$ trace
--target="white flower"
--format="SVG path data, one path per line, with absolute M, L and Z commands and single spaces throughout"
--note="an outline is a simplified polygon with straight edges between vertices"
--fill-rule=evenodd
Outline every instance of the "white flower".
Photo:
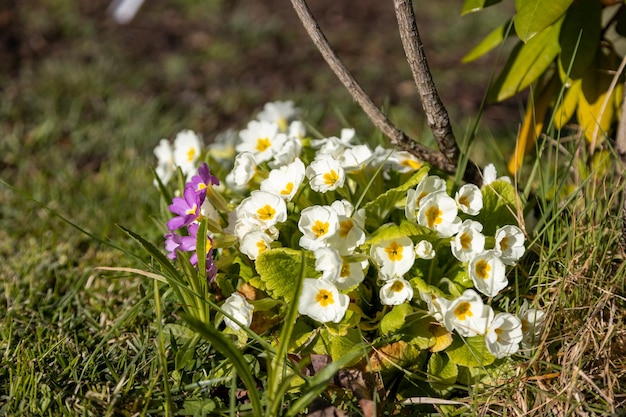
M 348 262 L 344 259 L 342 264 L 340 273 L 338 277 L 333 281 L 337 286 L 341 290 L 346 290 L 359 284 L 363 281 L 365 276 L 364 271 L 368 264 L 367 260 L 360 262 Z
M 403 173 L 415 171 L 421 168 L 423 164 L 418 158 L 409 152 L 405 151 L 394 151 L 387 161 L 392 168 L 398 172 Z
M 493 182 L 500 180 L 510 183 L 511 181 L 509 177 L 505 176 L 497 178 L 497 172 L 495 166 L 492 164 L 488 164 L 483 171 L 483 186 L 489 185 Z
M 258 120 L 276 123 L 282 133 L 287 131 L 289 121 L 297 116 L 298 110 L 294 105 L 293 101 L 276 101 L 265 103 L 263 110 L 256 116 Z
M 496 230 L 495 235 L 495 248 L 502 260 L 507 265 L 513 265 L 522 257 L 525 252 L 524 241 L 525 243 L 525 237 L 522 231 L 519 227 L 512 225 L 506 225 Z
M 287 218 L 287 210 L 285 202 L 280 196 L 264 191 L 257 190 L 252 192 L 250 196 L 243 200 L 236 209 L 237 221 L 244 219 L 252 222 L 257 225 L 259 230 L 264 230 L 276 225 L 278 222 L 284 222 Z
M 311 187 L 314 191 L 323 193 L 340 188 L 344 185 L 345 177 L 345 172 L 339 161 L 331 157 L 318 157 L 307 167 L 305 173 Z
M 305 278 L 303 284 L 302 292 L 298 301 L 298 310 L 300 314 L 308 316 L 322 323 L 329 322 L 339 323 L 344 317 L 349 305 L 349 298 L 347 295 L 340 293 L 336 286 L 332 283 L 326 280 L 318 279 Z
M 293 198 L 300 186 L 305 176 L 305 167 L 302 161 L 298 157 L 296 160 L 289 164 L 277 169 L 273 169 L 269 174 L 267 178 L 262 181 L 260 185 L 260 189 L 277 195 L 289 202 Z
M 315 269 L 318 271 L 323 273 L 321 278 L 332 282 L 336 282 L 341 273 L 343 261 L 340 255 L 333 249 L 323 247 L 317 249 L 314 251 L 315 261 Z
M 300 156 L 302 149 L 302 143 L 300 139 L 292 137 L 286 137 L 281 147 L 276 150 L 273 158 L 274 159 L 267 163 L 270 168 L 278 168 L 288 164 L 292 162 Z
M 477 215 L 483 207 L 483 203 L 482 194 L 480 190 L 476 185 L 472 184 L 465 184 L 457 191 L 455 195 L 455 199 L 457 203 L 460 210 L 464 213 L 470 215 Z
M 355 135 L 355 130 L 353 129 L 344 128 L 341 132 L 340 139 L 334 136 L 322 139 L 312 141 L 311 146 L 319 149 L 317 153 L 317 157 L 322 156 L 329 156 L 335 159 L 339 158 L 346 148 L 352 147 L 351 142 Z
M 482 293 L 490 297 L 497 295 L 503 289 L 509 284 L 505 274 L 505 266 L 495 250 L 487 250 L 476 256 L 470 261 L 468 268 L 470 277 L 476 288 Z
M 398 238 L 385 241 L 372 245 L 370 252 L 370 256 L 379 267 L 382 279 L 387 280 L 395 278 L 401 278 L 413 265 L 415 258 L 415 253 L 412 241 L 407 237 L 400 237 Z
M 455 200 L 444 192 L 440 191 L 426 195 L 421 201 L 417 217 L 418 224 L 425 226 L 432 230 L 436 231 L 440 237 L 450 237 L 458 231 L 461 221 L 457 216 L 458 210 Z
M 327 240 L 335 234 L 339 227 L 339 223 L 337 213 L 329 206 L 311 206 L 302 210 L 298 224 L 298 228 L 303 234 L 299 242 L 300 246 L 306 249 L 313 251 L 318 248 L 327 246 Z
M 405 209 L 405 214 L 408 220 L 413 221 L 417 220 L 418 210 L 420 209 L 422 200 L 429 194 L 446 191 L 446 184 L 444 180 L 437 176 L 426 176 L 417 186 L 415 189 L 409 189 L 407 192 L 407 199 Z
M 440 323 L 444 323 L 444 318 L 452 302 L 433 293 L 424 293 L 420 292 L 420 297 L 426 302 L 429 314 L 434 318 Z
M 306 127 L 304 123 L 298 120 L 294 120 L 296 121 L 291 122 L 289 126 L 288 133 L 287 133 L 289 138 L 293 139 L 297 139 L 301 141 L 306 135 Z
M 257 165 L 256 160 L 253 154 L 249 152 L 241 152 L 235 157 L 234 164 L 232 171 L 227 175 L 226 180 L 227 183 L 234 188 L 239 189 L 245 186 L 254 176 L 256 172 L 256 167 Z
M 341 165 L 346 172 L 354 171 L 362 168 L 373 154 L 371 149 L 366 145 L 358 145 L 346 149 L 342 152 L 338 159 Z
M 413 289 L 408 281 L 400 278 L 392 279 L 386 282 L 381 288 L 379 292 L 380 300 L 383 305 L 398 305 L 403 303 L 412 299 L 413 295 Z
M 234 317 L 236 321 L 248 327 L 251 325 L 254 307 L 250 304 L 247 301 L 240 293 L 234 293 L 229 296 L 221 307 L 224 312 Z M 239 324 L 227 317 L 224 317 L 225 323 L 229 328 L 237 331 L 241 328 Z
M 515 354 L 519 349 L 520 342 L 522 341 L 522 323 L 517 317 L 509 313 L 497 313 L 490 325 L 485 337 L 486 344 L 489 352 L 497 358 L 501 358 Z
M 339 227 L 338 232 L 329 239 L 329 245 L 333 248 L 339 251 L 340 254 L 344 256 L 350 255 L 359 246 L 364 243 L 366 238 L 364 230 L 365 216 L 365 210 L 361 209 L 354 213 L 354 208 L 350 202 L 346 200 L 337 201 L 332 202 L 331 207 L 338 214 Z
M 254 260 L 263 252 L 270 248 L 270 245 L 273 240 L 271 236 L 264 231 L 257 230 L 246 233 L 241 239 L 239 248 L 242 253 L 246 255 L 249 259 Z
M 202 145 L 199 137 L 192 130 L 184 130 L 178 133 L 174 141 L 173 157 L 176 165 L 180 167 L 183 173 L 189 178 L 196 174 L 196 162 L 198 159 L 202 150 Z
M 167 184 L 176 170 L 172 148 L 169 141 L 166 139 L 161 139 L 158 146 L 154 150 L 154 154 L 157 158 L 157 163 L 156 174 L 163 184 Z M 155 179 L 155 185 L 157 184 Z
M 465 220 L 460 227 L 458 232 L 451 242 L 450 242 L 452 254 L 461 262 L 469 262 L 477 255 L 484 251 L 485 237 L 481 232 L 483 228 L 482 224 L 478 222 L 470 220 Z
M 436 254 L 433 247 L 432 243 L 426 240 L 422 240 L 415 245 L 415 253 L 418 258 L 425 259 L 433 259 Z
M 242 130 L 239 134 L 241 141 L 236 147 L 237 152 L 249 152 L 253 154 L 257 164 L 271 160 L 274 156 L 275 152 L 281 148 L 286 139 L 286 135 L 278 134 L 278 124 L 274 122 L 251 120 L 248 124 L 246 129 Z
M 445 327 L 450 331 L 456 330 L 462 337 L 471 337 L 479 335 L 484 335 L 488 329 L 494 315 L 493 311 L 490 306 L 484 304 L 479 294 L 472 289 L 468 289 L 459 297 L 450 303 L 445 313 L 444 320 Z
M 539 309 L 529 307 L 527 300 L 524 300 L 517 315 L 521 321 L 521 323 L 523 336 L 521 344 L 524 349 L 529 349 L 536 345 L 541 339 L 541 334 L 544 328 L 545 316 L 545 312 Z

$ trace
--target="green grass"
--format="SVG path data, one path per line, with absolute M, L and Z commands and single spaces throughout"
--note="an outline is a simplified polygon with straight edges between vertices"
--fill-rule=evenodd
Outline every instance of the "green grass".
M 162 297 L 154 297 L 155 283 L 135 276 L 106 273 L 95 269 L 100 266 L 141 267 L 145 255 L 115 224 L 131 228 L 158 245 L 162 236 L 150 215 L 161 207 L 157 189 L 152 185 L 153 148 L 161 137 L 170 137 L 184 127 L 203 133 L 207 142 L 226 127 L 240 128 L 266 100 L 294 99 L 307 113 L 305 118 L 325 133 L 336 134 L 344 118 L 366 137 L 378 135 L 321 62 L 314 59 L 295 28 L 285 23 L 285 11 L 272 18 L 266 7 L 257 6 L 265 19 L 216 1 L 202 2 L 180 0 L 146 10 L 135 28 L 116 28 L 104 18 L 105 1 L 95 2 L 93 8 L 57 0 L 38 0 L 33 7 L 20 6 L 18 16 L 23 40 L 19 71 L 0 75 L 0 178 L 19 192 L 0 184 L 0 414 L 9 416 L 152 415 L 171 410 L 190 415 L 229 408 L 229 393 L 211 398 L 207 387 L 232 379 L 234 370 L 220 363 L 220 356 L 206 356 L 210 348 L 173 325 L 181 323 L 174 298 L 161 287 Z M 469 399 L 474 414 L 493 413 L 552 415 L 575 415 L 576 409 L 591 413 L 619 412 L 625 401 L 626 356 L 624 243 L 622 211 L 624 182 L 615 173 L 577 182 L 578 192 L 565 206 L 544 196 L 555 192 L 554 179 L 565 178 L 562 167 L 558 174 L 538 168 L 530 200 L 544 224 L 534 236 L 531 254 L 517 278 L 522 289 L 532 289 L 538 303 L 550 312 L 551 331 L 533 359 L 520 365 L 517 378 L 505 381 L 496 392 L 476 390 Z M 355 52 L 351 58 L 365 84 L 381 102 L 388 98 L 388 107 L 398 123 L 416 135 L 426 131 L 423 119 L 415 116 L 416 98 L 391 93 L 409 70 L 394 61 L 391 75 L 363 57 L 388 58 L 386 40 L 361 54 Z M 506 150 L 516 129 L 487 126 L 484 133 Z M 555 165 L 566 165 L 568 157 L 552 154 L 542 161 L 564 160 Z M 61 219 L 55 212 L 94 235 L 90 237 Z M 453 104 L 457 125 L 466 124 Z M 130 48 L 124 46 L 139 33 L 141 39 Z M 444 91 L 450 73 L 440 73 Z M 344 399 L 357 416 L 354 399 Z M 257 358 L 246 355 L 252 366 L 260 366 Z M 447 33 L 434 36 L 451 43 Z M 462 27 L 468 32 L 476 30 L 475 24 Z

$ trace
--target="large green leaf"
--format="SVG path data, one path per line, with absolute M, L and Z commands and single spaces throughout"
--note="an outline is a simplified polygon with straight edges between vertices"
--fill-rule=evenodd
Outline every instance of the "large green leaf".
M 426 227 L 407 221 L 402 221 L 399 225 L 391 223 L 386 224 L 378 228 L 378 229 L 371 237 L 368 243 L 375 244 L 389 240 L 396 239 L 402 237 L 410 237 L 435 234 L 434 232 Z
M 562 17 L 574 0 L 516 0 L 517 13 L 514 19 L 515 30 L 519 38 L 526 43 Z
M 501 101 L 510 97 L 521 91 L 527 87 L 533 82 L 539 78 L 553 62 L 560 52 L 559 35 L 560 29 L 563 19 L 561 19 L 535 36 L 525 44 L 520 43 L 514 48 L 505 65 L 489 92 L 489 97 L 490 101 Z
M 464 64 L 475 60 L 481 57 L 501 44 L 505 41 L 511 32 L 510 27 L 511 21 L 509 20 L 492 31 L 476 46 L 467 54 L 461 59 Z
M 491 6 L 495 4 L 500 3 L 501 0 L 465 0 L 463 6 L 461 14 L 464 15 L 468 13 L 479 11 L 487 7 Z
M 586 70 L 593 61 L 600 41 L 602 27 L 601 23 L 602 17 L 602 6 L 598 0 L 581 0 L 574 3 L 567 12 L 560 31 L 559 40 L 561 47 L 561 51 L 559 59 L 560 66 L 566 74 L 571 65 L 570 77 L 576 79 L 582 77 Z
M 482 233 L 487 236 L 494 235 L 497 229 L 505 225 L 517 225 L 518 223 L 515 216 L 516 212 L 516 206 L 520 204 L 517 200 L 517 195 L 514 187 L 511 183 L 501 180 L 497 180 L 486 186 L 481 189 L 483 197 L 483 208 L 475 220 L 485 225 Z
M 406 303 L 394 306 L 392 310 L 386 314 L 384 316 L 380 323 L 380 330 L 383 335 L 388 335 L 394 333 L 398 330 L 405 325 L 406 318 L 413 310 L 410 304 Z
M 428 362 L 428 369 L 429 379 L 433 388 L 437 390 L 444 390 L 451 387 L 456 382 L 458 375 L 458 369 L 456 364 L 449 359 L 449 357 L 443 354 L 435 353 L 430 358 Z
M 290 304 L 293 300 L 301 270 L 302 252 L 300 251 L 288 248 L 277 248 L 262 252 L 256 260 L 256 268 L 259 275 L 259 280 L 263 283 L 263 288 L 271 297 L 281 299 Z M 320 274 L 314 269 L 315 261 L 312 255 L 307 253 L 308 257 L 304 277 L 315 277 Z
M 488 351 L 483 336 L 479 336 L 463 339 L 457 336 L 456 335 L 453 342 L 446 350 L 446 352 L 451 361 L 457 365 L 469 367 L 487 366 L 493 363 L 496 358 Z

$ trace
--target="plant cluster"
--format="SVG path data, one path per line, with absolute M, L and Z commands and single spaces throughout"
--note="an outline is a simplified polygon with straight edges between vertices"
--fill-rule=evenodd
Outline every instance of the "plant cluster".
M 161 264 L 157 279 L 169 283 L 194 330 L 210 329 L 209 341 L 224 322 L 224 331 L 240 348 L 253 341 L 263 340 L 275 347 L 277 337 L 285 353 L 328 355 L 334 362 L 350 357 L 345 366 L 364 366 L 371 371 L 384 371 L 400 366 L 413 371 L 433 389 L 443 392 L 458 384 L 484 379 L 487 369 L 502 369 L 511 354 L 528 354 L 541 329 L 543 311 L 530 307 L 506 276 L 525 252 L 525 237 L 514 214 L 519 201 L 514 187 L 507 177 L 497 178 L 493 165 L 485 168 L 483 185 L 465 184 L 459 187 L 437 175 L 410 153 L 357 142 L 354 129 L 342 129 L 340 136 L 310 138 L 292 102 L 267 103 L 264 108 L 241 132 L 225 134 L 207 147 L 193 131 L 181 131 L 172 143 L 164 138 L 154 150 L 158 160 L 155 182 L 168 204 L 165 239 L 166 257 L 155 252 L 148 242 L 129 232 L 146 246 Z

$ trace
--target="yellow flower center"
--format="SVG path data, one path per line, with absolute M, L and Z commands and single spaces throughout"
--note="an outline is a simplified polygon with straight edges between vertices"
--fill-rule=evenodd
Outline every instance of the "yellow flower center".
M 286 118 L 282 117 L 284 118 L 279 118 L 277 121 L 278 126 L 280 131 L 283 132 L 287 131 L 288 127 L 288 123 Z
M 461 302 L 454 310 L 453 312 L 458 319 L 462 321 L 466 320 L 469 317 L 473 316 L 473 314 L 471 310 L 471 304 L 468 302 Z
M 257 141 L 256 150 L 260 152 L 262 152 L 266 150 L 271 146 L 271 142 L 269 138 L 265 137 L 266 138 L 258 138 Z
M 283 195 L 288 195 L 292 192 L 294 187 L 294 183 L 292 182 L 290 182 L 286 184 L 284 189 L 280 191 L 280 194 Z
M 329 223 L 327 222 L 323 222 L 319 220 L 316 220 L 314 225 L 313 225 L 311 229 L 314 234 L 315 234 L 317 238 L 319 238 L 328 233 L 329 229 Z
M 464 195 L 460 197 L 458 201 L 459 204 L 469 208 L 470 205 L 467 196 Z
M 497 328 L 493 330 L 495 334 L 496 332 L 497 338 L 498 343 L 501 339 L 501 335 L 503 331 L 503 329 L 501 328 Z
M 528 320 L 522 319 L 521 320 L 521 325 L 522 323 L 521 329 L 523 333 L 527 333 L 530 329 L 531 328 L 531 324 Z
M 335 170 L 330 170 L 332 171 L 328 172 L 323 175 L 324 183 L 329 186 L 332 186 L 336 184 L 339 179 L 339 175 L 338 174 Z
M 189 162 L 193 161 L 196 154 L 196 149 L 192 147 L 187 152 L 187 158 Z
M 205 246 L 205 251 L 207 255 L 213 247 L 212 242 L 207 236 L 207 238 Z
M 399 245 L 396 241 L 392 241 L 385 249 L 386 254 L 387 253 L 389 260 L 394 261 L 398 261 L 402 260 L 402 257 L 403 247 Z
M 466 250 L 470 248 L 471 241 L 471 237 L 469 234 L 465 233 L 463 233 L 460 238 L 460 242 L 463 249 Z
M 265 206 L 257 210 L 257 215 L 260 220 L 265 221 L 271 220 L 274 216 L 276 212 L 274 208 L 269 205 L 265 205 Z
M 345 278 L 349 276 L 350 276 L 350 264 L 343 263 L 341 270 L 340 275 L 341 278 Z
M 188 215 L 196 214 L 197 212 L 197 206 L 195 203 L 192 207 L 185 212 Z
M 346 219 L 348 220 L 341 221 L 340 224 L 339 230 L 339 234 L 341 238 L 346 238 L 346 237 L 352 229 L 354 225 L 354 223 L 352 219 Z
M 505 236 L 505 237 L 501 239 L 500 244 L 500 250 L 504 251 L 508 249 L 510 246 L 508 242 L 508 236 Z
M 322 306 L 322 307 L 326 307 L 330 305 L 334 304 L 333 294 L 329 291 L 324 289 L 321 289 L 316 296 L 316 302 Z
M 420 162 L 410 159 L 406 159 L 401 162 L 401 166 L 405 166 L 411 169 L 416 170 L 420 168 L 421 168 L 422 164 Z
M 197 187 L 196 191 L 200 191 L 205 189 L 207 188 L 207 184 L 203 183 L 199 183 Z
M 479 278 L 485 279 L 489 278 L 489 272 L 491 271 L 491 267 L 487 261 L 481 259 L 476 263 L 475 267 L 475 271 Z
M 404 288 L 404 284 L 402 281 L 396 280 L 389 289 L 394 292 L 399 292 L 403 290 Z
M 256 243 L 258 254 L 259 254 L 265 251 L 267 248 L 266 244 L 264 240 L 260 240 Z
M 436 206 L 431 206 L 426 210 L 425 214 L 427 222 L 428 228 L 432 228 L 436 225 L 442 223 L 442 211 Z

